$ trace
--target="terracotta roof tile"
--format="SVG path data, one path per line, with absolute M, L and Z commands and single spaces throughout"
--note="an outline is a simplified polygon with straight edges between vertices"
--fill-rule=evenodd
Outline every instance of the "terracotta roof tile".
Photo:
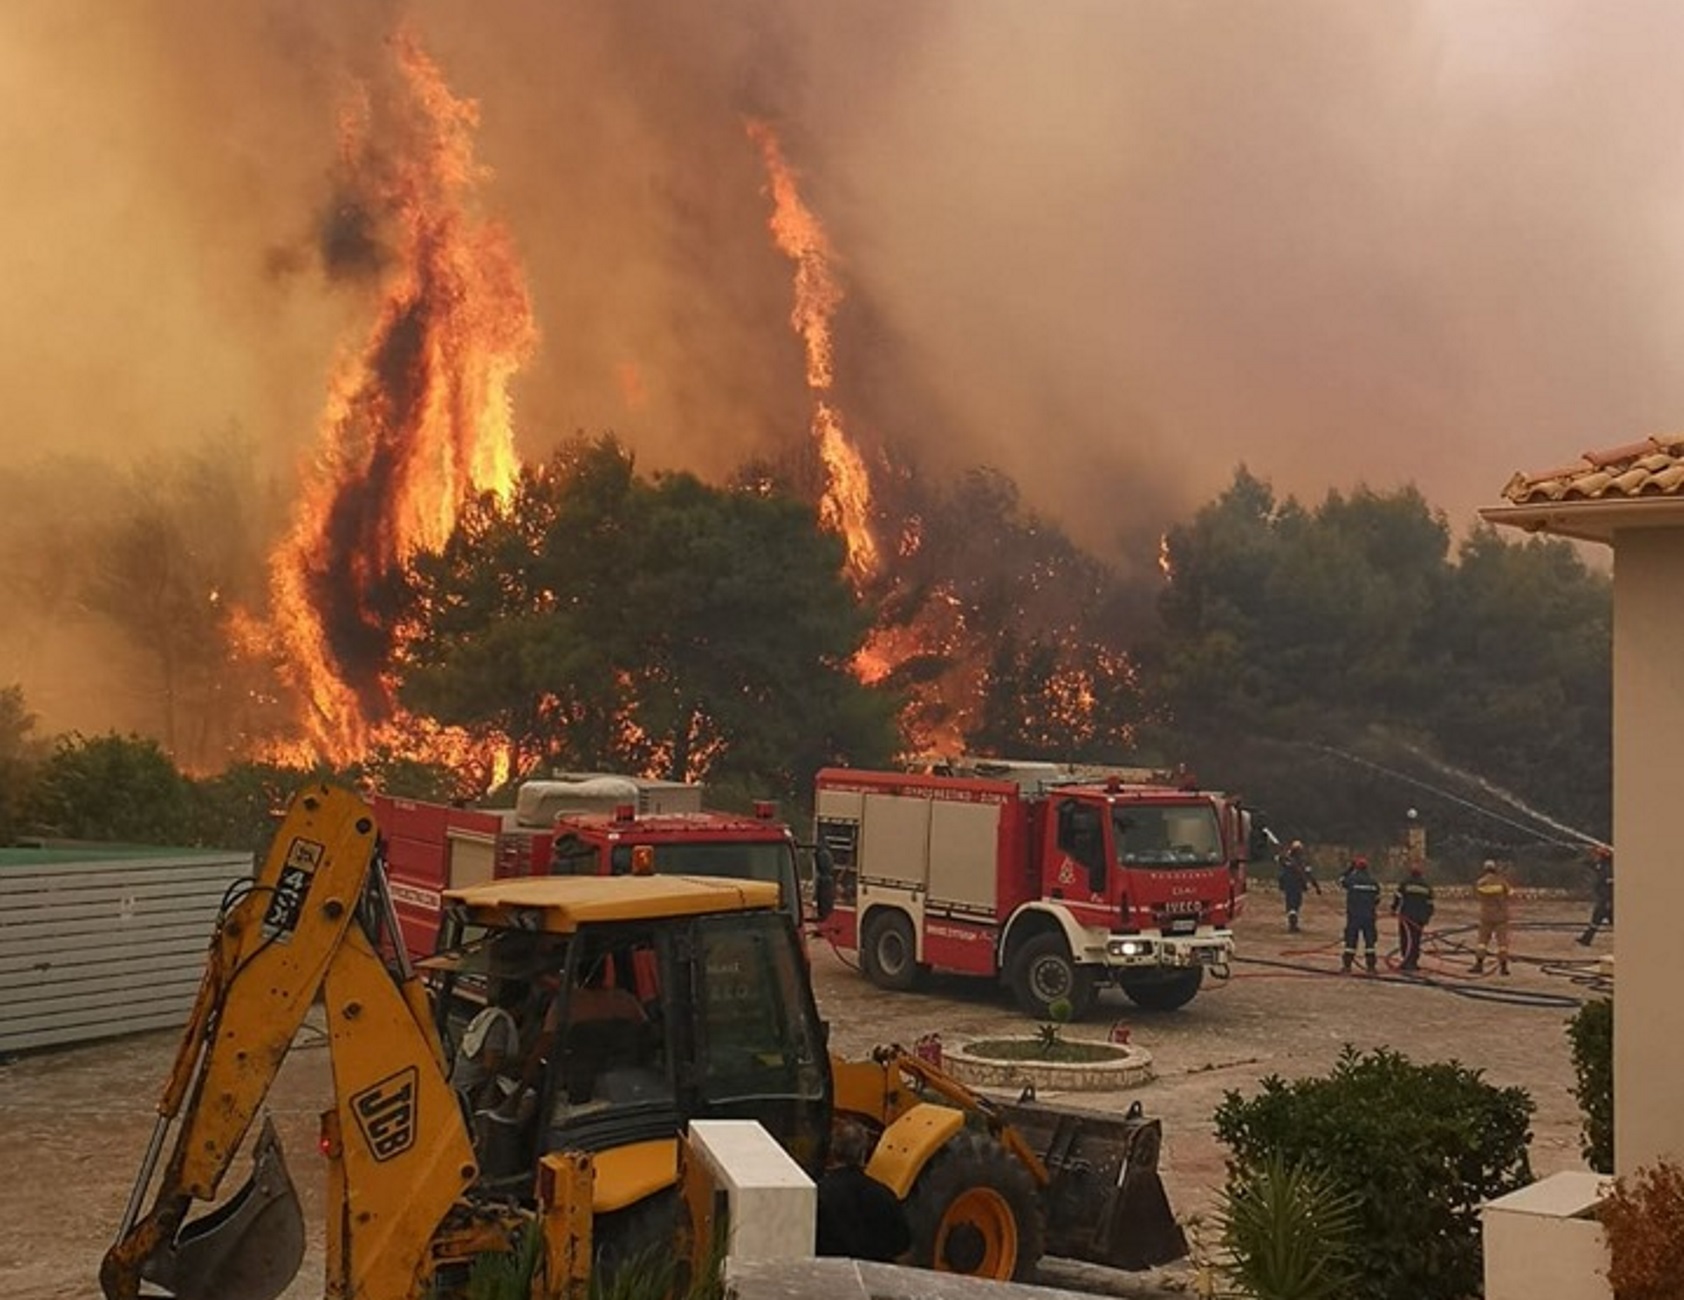
M 1684 496 L 1684 435 L 1664 435 L 1600 451 L 1586 452 L 1578 465 L 1531 474 L 1517 473 L 1503 490 L 1503 497 L 1513 505 L 1663 496 Z

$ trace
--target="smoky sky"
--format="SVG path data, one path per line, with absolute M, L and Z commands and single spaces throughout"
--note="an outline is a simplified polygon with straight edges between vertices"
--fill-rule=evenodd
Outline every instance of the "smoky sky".
M 1241 461 L 1285 494 L 1414 482 L 1462 528 L 1514 472 L 1684 424 L 1684 77 L 1684 9 L 1662 3 L 1294 0 L 1132 4 L 1111 0 L 871 0 L 793 5 L 772 0 L 414 3 L 13 0 L 0 9 L 0 390 L 0 448 L 9 459 L 49 450 L 129 457 L 237 426 L 287 466 L 311 448 L 333 357 L 367 332 L 366 286 L 322 274 L 314 240 L 333 201 L 339 112 L 357 79 L 384 75 L 383 37 L 407 16 L 457 92 L 479 102 L 483 210 L 507 223 L 527 270 L 542 341 L 515 389 L 517 429 L 531 457 L 577 431 L 619 433 L 648 465 L 723 475 L 742 457 L 800 441 L 810 410 L 799 345 L 788 329 L 790 268 L 766 238 L 764 178 L 744 120 L 771 120 L 832 238 L 849 295 L 838 318 L 838 397 L 859 436 L 934 475 L 985 462 L 1018 478 L 1026 500 L 1107 559 L 1140 563 L 1157 531 L 1221 488 Z

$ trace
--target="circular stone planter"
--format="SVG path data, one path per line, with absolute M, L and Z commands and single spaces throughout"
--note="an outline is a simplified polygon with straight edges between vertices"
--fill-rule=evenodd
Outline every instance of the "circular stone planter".
M 943 1053 L 942 1066 L 952 1077 L 971 1086 L 1019 1089 L 1027 1085 L 1054 1091 L 1116 1091 L 1143 1085 L 1154 1077 L 1151 1053 L 1131 1045 L 1105 1044 L 1070 1040 L 1070 1045 L 1090 1049 L 1108 1058 L 1083 1061 L 1056 1061 L 1030 1056 L 1016 1060 L 988 1054 L 989 1045 L 1003 1043 L 1032 1049 L 1036 1040 L 1026 1038 L 998 1038 L 968 1043 Z

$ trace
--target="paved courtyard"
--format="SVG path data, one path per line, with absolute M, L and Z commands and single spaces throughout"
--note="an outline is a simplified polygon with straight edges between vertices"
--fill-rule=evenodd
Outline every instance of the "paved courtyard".
M 1286 935 L 1273 893 L 1259 889 L 1239 927 L 1243 953 L 1260 961 L 1241 964 L 1231 982 L 1207 987 L 1186 1009 L 1165 1015 L 1139 1013 L 1119 993 L 1106 994 L 1095 1017 L 1067 1034 L 1102 1038 L 1117 1020 L 1153 1055 L 1157 1079 L 1128 1093 L 1085 1097 L 1084 1104 L 1121 1109 L 1137 1099 L 1165 1125 L 1164 1177 L 1172 1204 L 1182 1219 L 1209 1212 L 1223 1177 L 1223 1150 L 1211 1132 L 1211 1114 L 1227 1089 L 1251 1090 L 1265 1074 L 1296 1076 L 1326 1071 L 1344 1044 L 1392 1047 L 1418 1060 L 1455 1059 L 1482 1070 L 1493 1084 L 1526 1086 L 1537 1103 L 1531 1158 L 1537 1174 L 1582 1166 L 1563 1005 L 1525 1005 L 1459 995 L 1428 983 L 1337 975 L 1340 917 L 1334 897 L 1311 897 L 1304 934 Z M 115 1229 L 152 1126 L 152 1107 L 174 1048 L 173 1036 L 165 1033 L 21 1058 L 0 1066 L 0 1249 L 0 1295 L 19 1300 L 97 1297 L 97 1264 Z M 936 1031 L 950 1044 L 1029 1026 L 990 982 L 938 977 L 917 994 L 881 993 L 822 946 L 813 956 L 820 1006 L 832 1023 L 832 1048 L 848 1056 Z M 321 1170 L 315 1148 L 318 1113 L 330 1098 L 329 1062 L 320 1037 L 307 1029 L 282 1072 L 270 1100 L 313 1231 L 311 1252 L 288 1300 L 320 1295 Z M 1577 902 L 1521 901 L 1515 954 L 1546 963 L 1583 962 L 1588 953 L 1571 939 L 1587 908 Z M 1547 1003 L 1588 993 L 1569 967 L 1520 960 L 1512 976 L 1477 979 L 1475 992 L 1511 992 Z M 1184 1268 L 1145 1282 L 1052 1263 L 1046 1281 L 1140 1295 L 1185 1282 Z M 1469 982 L 1466 957 L 1448 946 L 1470 936 L 1452 933 L 1472 918 L 1468 903 L 1446 900 L 1435 923 L 1450 934 L 1441 956 L 1427 958 L 1427 975 Z M 1605 932 L 1590 954 L 1607 952 L 1611 941 Z

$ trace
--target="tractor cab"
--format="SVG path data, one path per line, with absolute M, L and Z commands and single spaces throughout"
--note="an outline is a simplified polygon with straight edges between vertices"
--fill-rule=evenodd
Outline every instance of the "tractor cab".
M 806 975 L 800 941 L 775 884 L 663 875 L 510 879 L 448 894 L 445 973 L 439 989 L 446 1041 L 459 1042 L 466 1011 L 512 980 L 525 992 L 518 1005 L 519 1062 L 508 1069 L 502 1099 L 480 1104 L 471 1117 L 486 1186 L 525 1194 L 540 1155 L 559 1150 L 618 1151 L 651 1142 L 666 1151 L 693 1118 L 752 1118 L 761 1122 L 798 1162 L 816 1174 L 821 1169 L 828 1131 L 831 1079 L 824 1032 Z

